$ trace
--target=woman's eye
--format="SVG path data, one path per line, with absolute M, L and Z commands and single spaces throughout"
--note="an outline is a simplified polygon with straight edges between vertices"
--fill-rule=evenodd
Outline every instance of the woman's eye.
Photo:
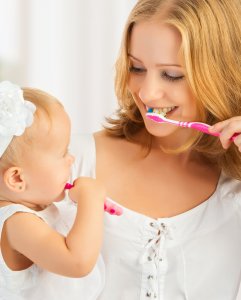
M 138 73 L 138 74 L 146 72 L 145 71 L 145 69 L 140 67 L 131 66 L 129 69 L 129 72 L 134 73 Z
M 184 78 L 184 75 L 175 73 L 173 72 L 174 73 L 164 71 L 162 72 L 161 73 L 161 77 L 167 80 L 172 81 L 176 81 L 180 80 Z

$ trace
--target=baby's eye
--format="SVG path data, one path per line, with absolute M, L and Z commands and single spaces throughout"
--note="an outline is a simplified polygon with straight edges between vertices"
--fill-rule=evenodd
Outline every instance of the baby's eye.
M 131 66 L 129 69 L 130 74 L 131 73 L 135 73 L 137 74 L 144 73 L 146 70 L 144 68 L 135 66 Z
M 184 75 L 179 72 L 170 71 L 166 72 L 168 71 L 162 71 L 161 73 L 161 77 L 167 80 L 172 81 L 176 81 L 180 80 L 184 78 Z

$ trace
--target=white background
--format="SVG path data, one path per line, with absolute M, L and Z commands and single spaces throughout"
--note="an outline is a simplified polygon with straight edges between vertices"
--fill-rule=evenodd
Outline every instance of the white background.
M 71 118 L 73 132 L 92 132 L 100 129 L 105 117 L 111 114 L 118 105 L 114 93 L 114 64 L 119 50 L 122 32 L 127 16 L 137 0 L 10 0 L 0 0 L 0 80 L 10 80 L 19 85 L 40 88 L 56 96 L 64 105 Z

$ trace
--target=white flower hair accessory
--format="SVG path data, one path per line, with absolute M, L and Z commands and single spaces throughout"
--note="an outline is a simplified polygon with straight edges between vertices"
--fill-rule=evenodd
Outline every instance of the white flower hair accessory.
M 37 107 L 32 103 L 23 99 L 23 90 L 18 86 L 8 81 L 4 81 L 0 83 L 0 158 L 7 148 L 11 141 L 14 136 L 18 136 L 22 135 L 27 127 L 31 126 L 33 119 L 33 115 Z

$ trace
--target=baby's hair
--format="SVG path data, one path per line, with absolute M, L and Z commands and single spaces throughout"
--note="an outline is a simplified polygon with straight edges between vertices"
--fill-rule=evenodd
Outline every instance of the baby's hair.
M 26 146 L 29 145 L 31 146 L 38 138 L 38 130 L 45 130 L 46 134 L 51 128 L 52 114 L 57 105 L 63 107 L 61 103 L 57 99 L 51 95 L 41 90 L 32 88 L 22 88 L 23 92 L 24 99 L 31 102 L 36 106 L 36 110 L 34 114 L 34 119 L 33 124 L 29 127 L 25 129 L 24 133 L 20 136 L 15 136 L 0 159 L 0 168 L 7 167 L 21 162 L 21 153 L 26 150 Z
M 240 20 L 241 10 L 241 0 L 139 0 L 133 9 L 129 17 L 125 28 L 121 47 L 116 66 L 115 90 L 119 103 L 119 108 L 114 118 L 108 118 L 107 131 L 111 136 L 121 136 L 138 143 L 135 137 L 137 132 L 145 128 L 142 117 L 128 88 L 130 61 L 128 56 L 131 32 L 136 23 L 144 21 L 152 21 L 163 22 L 177 29 L 182 37 L 182 46 L 180 50 L 183 57 L 186 70 L 186 78 L 191 90 L 197 101 L 199 120 L 211 124 L 236 116 L 241 115 L 241 24 Z M 233 144 L 226 152 L 217 138 L 196 132 L 186 144 L 171 152 L 179 153 L 191 148 L 201 153 L 214 163 L 218 163 L 226 173 L 241 180 L 241 157 L 237 148 Z M 152 138 L 150 134 L 146 132 L 149 137 L 144 145 L 150 150 Z

